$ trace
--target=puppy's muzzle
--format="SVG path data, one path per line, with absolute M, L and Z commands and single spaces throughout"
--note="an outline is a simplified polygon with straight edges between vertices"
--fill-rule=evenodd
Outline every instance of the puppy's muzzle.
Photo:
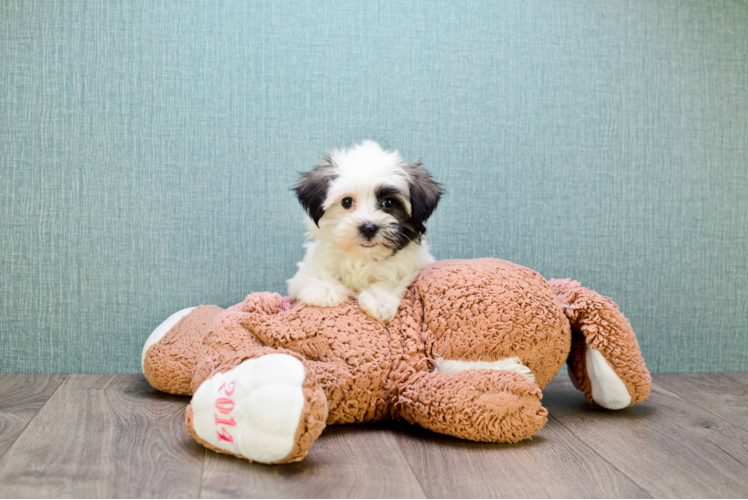
M 362 236 L 367 240 L 371 240 L 377 233 L 379 229 L 377 225 L 370 223 L 366 223 L 359 226 L 359 231 Z

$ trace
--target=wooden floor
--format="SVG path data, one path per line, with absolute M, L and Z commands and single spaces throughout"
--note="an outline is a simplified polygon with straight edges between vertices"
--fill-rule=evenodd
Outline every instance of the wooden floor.
M 439 435 L 400 423 L 328 427 L 302 463 L 283 466 L 259 465 L 208 451 L 190 439 L 183 425 L 186 399 L 153 391 L 142 376 L 0 374 L 0 497 L 577 497 L 748 497 L 748 373 L 657 375 L 649 400 L 626 410 L 611 412 L 589 405 L 562 375 L 544 389 L 544 404 L 552 415 L 546 427 L 532 440 L 516 445 L 477 444 Z

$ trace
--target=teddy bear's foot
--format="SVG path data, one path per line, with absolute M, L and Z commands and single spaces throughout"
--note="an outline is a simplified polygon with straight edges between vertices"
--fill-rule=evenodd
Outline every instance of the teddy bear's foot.
M 591 395 L 595 403 L 607 409 L 615 410 L 624 408 L 630 405 L 632 400 L 631 396 L 625 384 L 618 376 L 606 361 L 602 353 L 595 349 L 586 346 L 585 358 L 586 372 L 591 384 Z
M 570 323 L 572 334 L 572 344 L 567 362 L 569 375 L 576 387 L 583 391 L 588 400 L 607 409 L 620 409 L 648 398 L 651 386 L 651 377 L 645 365 L 634 333 L 628 321 L 610 299 L 567 279 L 563 280 L 552 280 L 548 283 L 553 287 Z
M 324 427 L 327 414 L 326 399 L 302 361 L 291 354 L 273 353 L 246 360 L 225 372 L 218 371 L 200 385 L 194 395 L 187 412 L 187 425 L 190 432 L 199 442 L 214 450 L 265 463 L 283 463 L 301 460 Z
M 183 309 L 171 315 L 156 328 L 149 336 L 142 350 L 141 357 L 141 366 L 145 372 L 145 360 L 147 352 L 150 347 L 158 342 L 185 316 L 197 308 L 194 307 Z

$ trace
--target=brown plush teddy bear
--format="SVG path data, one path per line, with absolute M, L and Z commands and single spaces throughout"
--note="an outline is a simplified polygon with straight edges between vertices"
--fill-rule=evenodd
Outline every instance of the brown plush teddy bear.
M 426 267 L 406 292 L 395 319 L 385 325 L 367 316 L 354 301 L 330 308 L 309 307 L 273 293 L 252 293 L 241 303 L 224 310 L 216 306 L 204 306 L 177 312 L 152 333 L 143 350 L 143 370 L 152 387 L 168 393 L 193 396 L 185 414 L 188 432 L 207 448 L 264 463 L 285 463 L 302 460 L 326 425 L 400 418 L 440 433 L 482 442 L 516 442 L 534 435 L 547 421 L 547 412 L 541 405 L 541 390 L 567 361 L 570 377 L 590 401 L 610 409 L 622 408 L 646 399 L 652 383 L 630 325 L 611 300 L 568 280 L 548 282 L 535 271 L 504 261 L 491 259 L 441 261 Z

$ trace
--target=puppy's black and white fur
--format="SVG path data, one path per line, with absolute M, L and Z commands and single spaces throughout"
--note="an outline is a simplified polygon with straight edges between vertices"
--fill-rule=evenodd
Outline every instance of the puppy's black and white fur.
M 335 150 L 312 171 L 302 174 L 302 179 L 294 188 L 300 202 L 308 214 L 307 223 L 310 240 L 306 245 L 306 254 L 295 276 L 287 282 L 289 294 L 303 303 L 316 306 L 335 306 L 354 296 L 366 314 L 386 323 L 395 317 L 403 293 L 423 268 L 434 260 L 423 237 L 426 231 L 424 224 L 436 207 L 443 191 L 420 163 L 406 163 L 396 151 L 385 151 L 374 141 L 367 141 L 345 150 Z

